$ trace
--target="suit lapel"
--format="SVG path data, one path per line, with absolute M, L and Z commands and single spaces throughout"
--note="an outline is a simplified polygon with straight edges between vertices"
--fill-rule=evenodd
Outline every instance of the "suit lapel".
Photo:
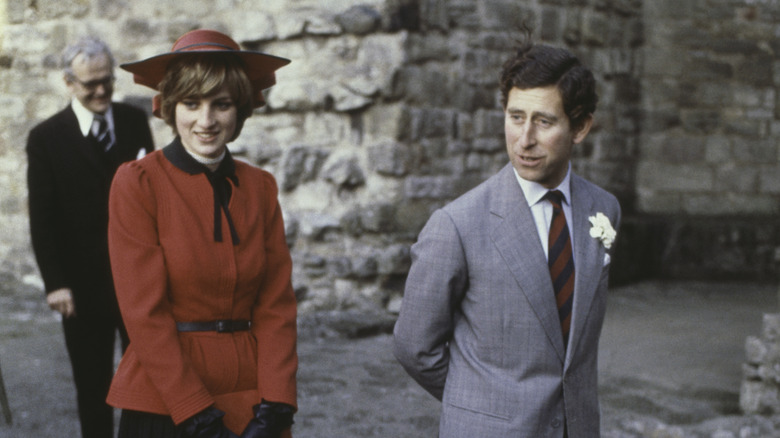
M 79 155 L 93 167 L 103 176 L 109 178 L 108 170 L 104 161 L 99 155 L 97 150 L 90 138 L 83 136 L 80 130 L 77 118 L 70 105 L 66 110 L 65 115 L 65 130 L 62 135 L 65 139 L 69 138 L 73 141 L 65 141 L 62 143 L 71 143 L 74 145 L 75 153 Z
M 574 351 L 581 337 L 596 291 L 601 272 L 604 255 L 604 251 L 598 240 L 590 237 L 590 226 L 589 217 L 597 212 L 592 211 L 593 205 L 593 199 L 583 180 L 572 173 L 571 185 L 572 191 L 572 220 L 574 224 L 575 278 L 574 298 L 570 336 L 570 351 Z
M 494 217 L 491 237 L 497 249 L 507 264 L 520 290 L 526 298 L 547 334 L 549 340 L 563 363 L 564 357 L 564 349 L 559 319 L 551 280 L 548 272 L 546 259 L 531 212 L 523 195 L 511 165 L 507 165 L 496 176 L 493 189 L 494 197 L 491 202 L 491 213 Z

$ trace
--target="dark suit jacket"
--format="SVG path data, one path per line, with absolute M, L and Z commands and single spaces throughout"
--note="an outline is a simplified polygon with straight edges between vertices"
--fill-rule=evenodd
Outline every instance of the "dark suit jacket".
M 597 358 L 598 342 L 605 311 L 610 251 L 597 239 L 591 238 L 589 217 L 603 212 L 617 229 L 620 219 L 620 208 L 615 197 L 574 174 L 571 178 L 572 227 L 574 231 L 575 288 L 569 347 L 565 348 L 546 259 L 531 213 L 511 166 L 508 166 L 479 186 L 432 215 L 412 249 L 412 262 L 400 315 L 395 328 L 395 354 L 407 371 L 428 391 L 443 402 L 439 436 L 443 438 L 468 437 L 536 437 L 559 438 L 564 435 L 564 418 L 571 437 L 599 437 L 599 409 L 597 395 Z
M 111 181 L 119 164 L 136 158 L 140 149 L 153 150 L 153 141 L 146 114 L 138 108 L 115 102 L 112 107 L 115 125 L 116 142 L 108 152 L 101 154 L 91 138 L 85 138 L 80 131 L 76 116 L 70 105 L 31 130 L 27 144 L 30 229 L 33 248 L 47 293 L 68 286 L 73 293 L 77 313 L 81 316 L 108 314 L 107 309 L 116 309 L 107 245 L 108 199 Z

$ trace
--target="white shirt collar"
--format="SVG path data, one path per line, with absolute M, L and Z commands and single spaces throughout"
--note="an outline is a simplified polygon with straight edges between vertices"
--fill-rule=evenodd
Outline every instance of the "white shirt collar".
M 564 196 L 564 203 L 570 205 L 571 201 L 571 188 L 570 184 L 571 168 L 571 163 L 569 163 L 566 175 L 561 183 L 555 189 L 549 189 L 536 182 L 525 180 L 518 174 L 517 170 L 513 168 L 517 180 L 521 188 L 527 202 L 530 207 L 541 201 L 548 191 L 553 190 L 560 190 Z
M 83 104 L 77 99 L 72 99 L 71 106 L 75 114 L 78 121 L 80 130 L 83 136 L 88 136 L 94 120 L 94 113 L 83 106 Z M 109 130 L 113 132 L 114 126 L 112 107 L 110 105 L 104 115 L 108 124 Z

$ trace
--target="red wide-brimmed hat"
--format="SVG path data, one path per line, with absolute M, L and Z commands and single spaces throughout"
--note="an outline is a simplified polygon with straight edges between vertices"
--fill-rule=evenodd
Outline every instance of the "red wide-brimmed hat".
M 157 90 L 159 84 L 165 75 L 167 66 L 173 59 L 191 54 L 216 53 L 220 54 L 231 53 L 242 59 L 246 67 L 245 71 L 256 93 L 254 97 L 255 107 L 259 107 L 265 104 L 262 91 L 276 84 L 275 71 L 292 62 L 288 59 L 255 51 L 241 50 L 238 44 L 228 36 L 215 30 L 200 29 L 191 31 L 181 36 L 174 44 L 170 52 L 154 56 L 143 60 L 120 65 L 121 68 L 133 73 L 134 82 Z M 155 114 L 158 114 L 158 98 L 155 98 Z

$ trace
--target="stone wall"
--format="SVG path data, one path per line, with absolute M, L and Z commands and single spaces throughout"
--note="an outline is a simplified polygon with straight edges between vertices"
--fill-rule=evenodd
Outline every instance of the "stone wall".
M 291 58 L 293 63 L 278 72 L 278 83 L 267 95 L 268 105 L 248 120 L 240 138 L 230 146 L 234 153 L 273 172 L 279 181 L 288 234 L 295 264 L 294 281 L 302 312 L 351 308 L 373 310 L 397 306 L 409 261 L 409 246 L 432 211 L 475 185 L 507 163 L 496 83 L 499 68 L 513 46 L 522 22 L 536 24 L 541 40 L 571 47 L 598 75 L 601 99 L 597 127 L 574 159 L 576 170 L 613 191 L 629 204 L 634 197 L 633 179 L 638 142 L 638 47 L 642 42 L 641 1 L 563 1 L 465 0 L 265 1 L 261 9 L 249 0 L 137 1 L 9 0 L 4 18 L 0 59 L 0 117 L 5 128 L 0 135 L 3 223 L 2 267 L 37 281 L 27 235 L 24 141 L 29 128 L 68 103 L 56 57 L 67 42 L 85 33 L 99 34 L 112 46 L 120 63 L 167 51 L 177 36 L 193 28 L 206 27 L 226 31 L 244 46 Z M 147 106 L 153 93 L 131 83 L 130 75 L 119 71 L 115 98 Z M 171 131 L 158 120 L 152 120 L 158 148 L 170 141 Z
M 749 336 L 745 342 L 746 360 L 743 366 L 743 379 L 740 391 L 740 407 L 743 413 L 748 414 L 776 415 L 780 414 L 780 314 L 772 313 L 763 315 L 761 336 Z
M 598 76 L 600 100 L 594 131 L 576 152 L 574 170 L 618 195 L 626 216 L 613 275 L 622 282 L 646 276 L 774 278 L 780 230 L 774 225 L 780 198 L 780 152 L 777 146 L 780 64 L 776 57 L 780 6 L 776 0 L 527 0 L 330 0 L 264 1 L 261 8 L 250 0 L 193 0 L 186 2 L 99 0 L 8 0 L 0 4 L 0 119 L 0 220 L 0 269 L 39 283 L 28 241 L 24 144 L 29 129 L 68 103 L 56 57 L 65 44 L 83 34 L 100 34 L 113 48 L 120 63 L 167 51 L 178 36 L 193 28 L 215 28 L 233 35 L 243 46 L 289 57 L 294 62 L 278 72 L 278 83 L 267 95 L 268 105 L 249 119 L 232 152 L 276 174 L 295 266 L 294 281 L 303 312 L 352 308 L 374 310 L 397 306 L 409 261 L 409 246 L 433 210 L 482 181 L 507 162 L 496 82 L 498 71 L 525 21 L 536 25 L 538 40 L 571 48 Z M 119 70 L 115 98 L 148 107 L 153 92 L 133 84 L 129 74 Z M 158 148 L 170 141 L 172 131 L 158 120 L 151 119 Z
M 777 90 L 780 85 L 780 44 L 777 39 L 780 20 L 780 4 L 775 0 L 731 1 L 687 1 L 660 0 L 644 2 L 646 37 L 641 84 L 642 130 L 636 188 L 638 211 L 668 214 L 704 215 L 776 215 L 780 210 L 780 163 L 778 141 L 780 109 Z

